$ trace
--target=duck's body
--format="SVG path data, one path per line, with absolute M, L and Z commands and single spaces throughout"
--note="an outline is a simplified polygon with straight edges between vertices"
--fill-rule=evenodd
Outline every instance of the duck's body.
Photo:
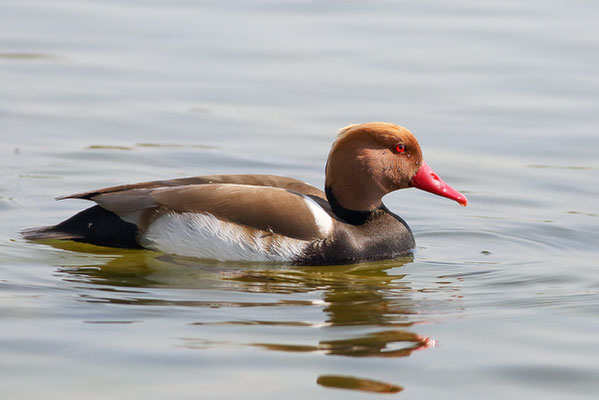
M 27 239 L 68 239 L 106 246 L 133 248 L 146 248 L 179 255 L 222 260 L 283 261 L 299 264 L 333 264 L 394 258 L 406 253 L 414 247 L 414 238 L 407 224 L 383 205 L 380 199 L 384 194 L 403 187 L 414 186 L 451 198 L 465 205 L 465 198 L 445 184 L 423 163 L 417 142 L 407 130 L 392 124 L 371 123 L 351 126 L 342 130 L 330 153 L 327 165 L 326 193 L 313 186 L 294 179 L 270 175 L 217 175 L 149 182 L 119 186 L 62 197 L 92 200 L 96 205 L 55 226 L 30 229 L 22 233 Z

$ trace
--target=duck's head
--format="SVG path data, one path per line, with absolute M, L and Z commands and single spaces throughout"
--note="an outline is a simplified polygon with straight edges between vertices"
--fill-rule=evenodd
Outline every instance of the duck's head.
M 351 125 L 341 130 L 330 151 L 326 167 L 326 186 L 328 196 L 333 195 L 337 204 L 346 209 L 361 211 L 368 211 L 380 207 L 382 197 L 388 193 L 403 188 L 414 187 L 455 200 L 465 207 L 467 203 L 466 197 L 443 182 L 423 160 L 420 146 L 411 132 L 400 126 L 391 123 L 373 122 L 361 124 Z

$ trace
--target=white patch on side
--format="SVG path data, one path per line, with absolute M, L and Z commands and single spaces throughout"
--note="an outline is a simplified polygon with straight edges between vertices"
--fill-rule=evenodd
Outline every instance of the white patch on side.
M 158 217 L 149 227 L 139 240 L 144 247 L 172 254 L 225 261 L 290 261 L 300 254 L 309 243 L 305 241 L 271 234 L 259 230 L 251 231 L 237 224 L 220 220 L 209 213 L 177 213 L 173 212 Z
M 325 236 L 329 234 L 332 229 L 333 224 L 333 220 L 327 212 L 317 203 L 312 198 L 302 195 L 304 199 L 306 204 L 312 213 L 315 222 L 318 227 L 321 234 Z

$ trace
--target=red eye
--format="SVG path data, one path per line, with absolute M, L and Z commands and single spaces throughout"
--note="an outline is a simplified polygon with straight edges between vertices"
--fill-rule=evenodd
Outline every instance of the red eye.
M 403 144 L 398 144 L 397 146 L 396 144 L 395 150 L 399 153 L 403 153 L 405 150 L 405 145 Z

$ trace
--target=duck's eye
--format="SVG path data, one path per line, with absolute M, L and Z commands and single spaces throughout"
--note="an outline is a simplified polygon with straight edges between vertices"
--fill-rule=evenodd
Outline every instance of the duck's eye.
M 395 148 L 395 150 L 399 153 L 403 153 L 405 150 L 405 145 L 403 144 L 397 144 Z

